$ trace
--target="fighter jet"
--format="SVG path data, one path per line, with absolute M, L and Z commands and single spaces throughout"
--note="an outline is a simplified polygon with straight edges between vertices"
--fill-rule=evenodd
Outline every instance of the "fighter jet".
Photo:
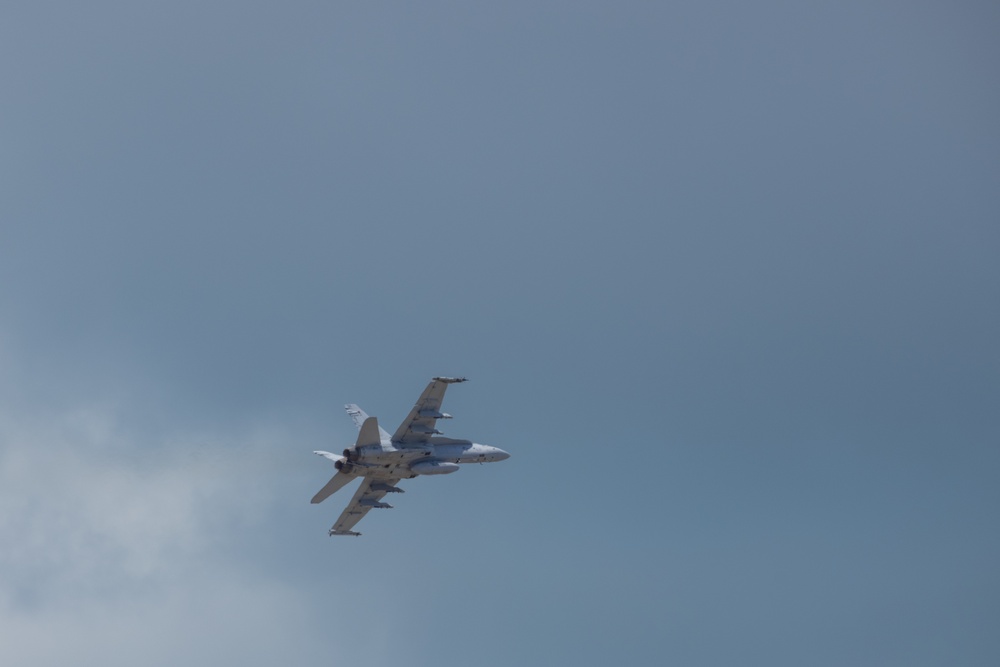
M 329 531 L 329 535 L 360 536 L 351 529 L 372 509 L 393 507 L 382 500 L 386 494 L 404 492 L 395 485 L 402 479 L 425 475 L 449 474 L 459 470 L 459 464 L 501 461 L 510 457 L 508 453 L 496 447 L 474 443 L 469 440 L 441 437 L 441 432 L 435 428 L 438 419 L 450 419 L 451 415 L 441 412 L 442 399 L 449 384 L 464 382 L 466 378 L 435 377 L 427 386 L 406 418 L 392 436 L 378 425 L 377 417 L 370 417 L 354 403 L 344 407 L 360 430 L 355 446 L 344 449 L 341 457 L 323 450 L 313 452 L 333 461 L 337 472 L 310 502 L 318 504 L 359 476 L 363 481 L 346 508 Z

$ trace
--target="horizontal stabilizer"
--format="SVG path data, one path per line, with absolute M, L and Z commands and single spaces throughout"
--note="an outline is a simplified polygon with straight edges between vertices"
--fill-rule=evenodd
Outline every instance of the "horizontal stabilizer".
M 338 531 L 330 528 L 329 535 L 332 536 L 360 536 L 362 533 L 358 532 L 348 530 L 342 531 Z
M 321 490 L 317 492 L 310 502 L 314 504 L 320 503 L 334 493 L 342 488 L 355 478 L 355 476 L 338 471 Z

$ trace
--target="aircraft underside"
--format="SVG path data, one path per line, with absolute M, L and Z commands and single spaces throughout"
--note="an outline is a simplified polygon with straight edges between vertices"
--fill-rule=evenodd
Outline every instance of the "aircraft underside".
M 469 441 L 437 437 L 436 420 L 452 418 L 439 410 L 447 384 L 465 381 L 460 379 L 438 377 L 432 380 L 395 434 L 391 435 L 379 426 L 376 417 L 370 417 L 356 405 L 345 406 L 360 431 L 355 446 L 344 449 L 342 457 L 321 450 L 314 453 L 333 460 L 338 473 L 312 498 L 312 503 L 319 503 L 358 477 L 363 480 L 347 507 L 330 530 L 330 535 L 361 535 L 351 529 L 372 509 L 393 507 L 381 499 L 388 493 L 403 493 L 396 485 L 399 480 L 424 475 L 448 474 L 458 470 L 460 464 L 501 461 L 509 457 L 508 453 L 498 448 Z

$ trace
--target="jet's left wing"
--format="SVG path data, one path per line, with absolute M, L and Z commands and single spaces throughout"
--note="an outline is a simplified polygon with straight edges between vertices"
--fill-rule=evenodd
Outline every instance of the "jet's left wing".
M 440 434 L 436 427 L 436 419 L 447 419 L 452 417 L 440 410 L 448 384 L 464 382 L 467 378 L 434 377 L 419 398 L 411 411 L 392 437 L 392 441 L 405 444 L 418 444 L 426 442 L 429 437 Z
M 399 478 L 378 480 L 366 476 L 346 508 L 329 531 L 329 535 L 361 535 L 351 529 L 373 508 L 391 508 L 389 504 L 380 501 L 388 492 L 402 492 L 394 486 L 399 480 Z

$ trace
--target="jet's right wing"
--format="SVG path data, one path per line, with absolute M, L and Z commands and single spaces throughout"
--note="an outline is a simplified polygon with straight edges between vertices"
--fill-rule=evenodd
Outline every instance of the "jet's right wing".
M 370 477 L 366 477 L 348 505 L 329 531 L 329 535 L 351 535 L 356 536 L 361 534 L 350 530 L 373 508 L 389 508 L 392 506 L 380 501 L 387 493 L 392 491 L 402 492 L 394 486 L 400 479 L 392 479 L 378 480 Z
M 452 416 L 440 411 L 446 389 L 449 384 L 464 382 L 466 378 L 435 377 L 427 386 L 406 418 L 400 425 L 392 437 L 392 441 L 404 444 L 418 444 L 426 442 L 430 436 L 439 435 L 440 431 L 436 430 L 436 420 L 441 419 L 448 419 Z

